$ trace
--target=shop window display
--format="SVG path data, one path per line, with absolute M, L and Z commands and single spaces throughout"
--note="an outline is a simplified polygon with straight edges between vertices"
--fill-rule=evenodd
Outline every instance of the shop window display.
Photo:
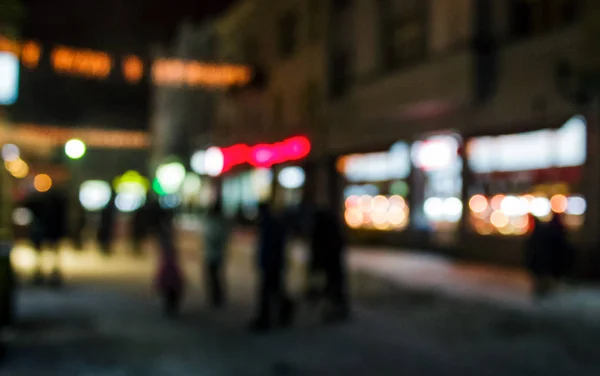
M 383 231 L 399 231 L 405 229 L 409 222 L 409 207 L 407 197 L 409 193 L 409 186 L 406 180 L 410 173 L 410 152 L 409 147 L 406 143 L 398 142 L 391 147 L 389 151 L 363 154 L 356 154 L 344 156 L 339 159 L 337 165 L 338 170 L 347 182 L 344 191 L 344 214 L 345 222 L 350 228 Z
M 482 235 L 498 235 L 513 236 L 526 235 L 531 229 L 530 214 L 544 221 L 550 221 L 554 215 L 559 215 L 568 229 L 577 230 L 583 225 L 587 203 L 580 191 L 582 167 L 586 159 L 586 120 L 580 116 L 574 116 L 558 130 L 548 129 L 512 135 L 476 138 L 470 141 L 467 148 L 469 164 L 474 176 L 470 189 L 469 210 L 469 222 L 472 229 Z

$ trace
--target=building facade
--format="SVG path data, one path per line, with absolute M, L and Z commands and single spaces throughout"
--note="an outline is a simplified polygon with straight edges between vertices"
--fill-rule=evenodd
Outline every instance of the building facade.
M 297 1 L 247 0 L 239 2 L 217 22 L 220 60 L 251 64 L 260 78 L 246 89 L 223 93 L 218 100 L 213 142 L 216 146 L 268 144 L 299 134 L 307 136 L 313 145 L 309 157 L 293 166 L 305 168 L 304 190 L 340 213 L 355 240 L 435 250 L 457 257 L 509 264 L 522 264 L 530 212 L 545 222 L 560 214 L 578 251 L 580 273 L 598 257 L 600 214 L 600 166 L 595 154 L 599 136 L 590 91 L 578 74 L 587 40 L 593 40 L 584 7 L 593 7 L 593 2 L 546 0 L 365 0 Z M 254 180 L 250 168 L 223 173 L 224 192 L 240 203 L 255 200 L 244 196 Z M 263 195 L 277 196 L 279 170 L 291 165 L 285 163 L 269 170 L 270 188 Z M 248 173 L 245 184 L 234 177 Z

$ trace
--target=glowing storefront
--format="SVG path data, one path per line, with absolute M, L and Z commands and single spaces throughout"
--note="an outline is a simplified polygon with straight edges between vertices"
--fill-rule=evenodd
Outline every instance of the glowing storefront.
M 586 161 L 586 120 L 581 116 L 574 116 L 559 129 L 546 129 L 524 133 L 491 137 L 481 137 L 470 140 L 467 146 L 468 163 L 472 176 L 468 191 L 469 208 L 468 227 L 480 235 L 499 235 L 512 236 L 525 235 L 530 230 L 529 215 L 533 215 L 544 221 L 548 221 L 555 215 L 560 215 L 568 229 L 575 231 L 583 226 L 586 209 L 586 200 L 583 194 L 581 182 L 583 166 Z
M 343 193 L 345 222 L 351 229 L 359 229 L 385 231 L 402 231 L 409 225 L 409 206 L 408 202 L 409 186 L 407 180 L 410 174 L 410 149 L 407 143 L 398 142 L 387 151 L 374 153 L 346 155 L 338 159 L 337 170 L 345 179 Z

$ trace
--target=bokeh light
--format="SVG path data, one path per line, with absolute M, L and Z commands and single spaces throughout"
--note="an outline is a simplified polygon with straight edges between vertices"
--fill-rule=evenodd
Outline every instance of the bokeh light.
M 106 207 L 110 201 L 112 194 L 111 187 L 107 182 L 98 180 L 89 180 L 91 181 L 86 181 L 81 184 L 79 192 L 79 199 L 82 206 L 89 211 L 97 211 Z
M 34 179 L 34 188 L 39 192 L 46 192 L 50 190 L 52 186 L 52 180 L 50 176 L 46 174 L 38 174 Z
M 469 206 L 471 210 L 475 213 L 481 213 L 485 212 L 488 207 L 488 203 L 486 197 L 482 195 L 474 195 L 469 201 Z
M 499 210 L 496 210 L 491 214 L 490 219 L 491 224 L 497 228 L 502 228 L 508 225 L 509 223 L 509 218 L 506 214 Z
M 20 157 L 20 150 L 16 145 L 12 144 L 4 144 L 2 148 L 2 157 L 5 162 L 11 162 L 19 159 Z
M 532 214 L 535 216 L 540 218 L 548 216 L 551 212 L 551 207 L 550 202 L 547 198 L 543 197 L 537 197 L 532 200 L 530 208 Z
M 583 197 L 579 196 L 572 196 L 574 197 L 569 197 L 567 201 L 567 214 L 571 215 L 580 216 L 584 214 L 586 212 L 587 206 L 586 200 Z
M 80 159 L 85 155 L 86 151 L 86 146 L 84 142 L 78 139 L 70 139 L 65 145 L 65 153 L 69 158 L 74 159 Z
M 567 197 L 561 194 L 557 194 L 559 195 L 554 195 L 550 200 L 550 202 L 551 208 L 554 213 L 561 214 L 566 212 L 568 206 L 568 202 Z
M 289 189 L 297 189 L 303 186 L 305 182 L 305 171 L 301 167 L 295 166 L 290 166 L 282 169 L 278 175 L 278 181 L 282 187 Z
M 180 163 L 176 162 L 172 162 L 167 164 L 161 165 L 157 168 L 156 177 L 163 191 L 167 194 L 174 194 L 178 192 L 184 180 L 186 175 L 186 171 L 184 166 Z
M 25 208 L 21 207 L 19 208 L 15 208 L 13 211 L 12 215 L 13 223 L 19 226 L 27 226 L 31 224 L 33 220 L 33 214 L 30 209 Z
M 16 178 L 21 179 L 25 178 L 29 173 L 29 166 L 22 159 L 18 158 L 18 159 L 4 163 L 6 168 L 12 176 Z

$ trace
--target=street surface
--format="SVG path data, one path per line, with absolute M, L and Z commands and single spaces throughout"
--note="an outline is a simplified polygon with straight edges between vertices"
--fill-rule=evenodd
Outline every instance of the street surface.
M 137 259 L 130 255 L 125 244 L 121 244 L 115 255 L 108 259 L 101 256 L 91 247 L 79 254 L 65 247 L 62 259 L 67 278 L 65 287 L 57 291 L 44 287 L 34 287 L 28 282 L 33 260 L 31 250 L 24 245 L 18 247 L 13 256 L 22 280 L 19 296 L 19 323 L 6 335 L 9 346 L 7 357 L 0 367 L 0 374 L 8 376 L 41 375 L 389 375 L 600 375 L 600 293 L 591 288 L 571 287 L 537 304 L 528 299 L 528 282 L 522 272 L 487 267 L 458 265 L 433 256 L 416 256 L 396 251 L 355 249 L 350 254 L 354 317 L 349 323 L 329 327 L 321 325 L 315 312 L 301 303 L 294 328 L 265 335 L 251 335 L 244 328 L 252 314 L 255 278 L 252 268 L 251 234 L 235 234 L 228 264 L 229 306 L 221 311 L 212 311 L 205 306 L 199 259 L 200 248 L 196 234 L 186 233 L 179 238 L 188 284 L 187 298 L 182 317 L 173 323 L 163 317 L 151 283 L 156 261 L 153 245 L 147 245 L 145 257 Z M 302 284 L 302 251 L 298 245 L 292 252 L 294 261 L 289 284 L 295 295 L 299 296 Z

